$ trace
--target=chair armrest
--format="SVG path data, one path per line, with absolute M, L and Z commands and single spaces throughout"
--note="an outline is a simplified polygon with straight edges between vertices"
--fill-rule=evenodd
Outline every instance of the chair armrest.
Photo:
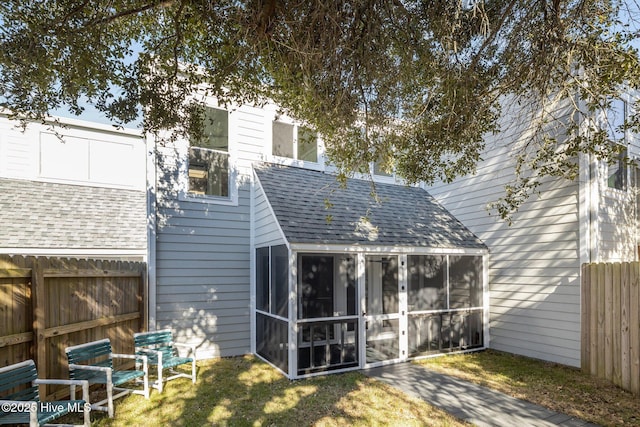
M 111 372 L 112 370 L 111 368 L 107 367 L 100 366 L 86 365 L 73 364 L 69 364 L 68 366 L 71 371 L 71 369 L 84 370 L 90 370 L 104 372 Z
M 148 371 L 148 357 L 145 355 L 120 354 L 118 354 L 112 353 L 109 355 L 113 358 L 115 358 L 132 359 L 137 361 L 141 359 L 143 363 L 143 371 L 145 372 L 145 376 L 147 375 Z
M 136 352 L 150 353 L 153 354 L 159 353 L 159 350 L 153 349 L 142 348 L 138 348 L 137 350 L 136 348 Z M 137 358 L 145 357 L 143 355 L 136 355 L 136 359 Z
M 188 348 L 190 349 L 194 356 L 195 358 L 196 350 L 196 346 L 195 344 L 177 343 L 173 343 L 173 345 L 177 347 Z
M 55 385 L 53 384 L 66 385 L 77 385 L 81 386 L 85 384 L 83 383 L 89 383 L 85 380 L 75 380 L 55 379 L 37 379 L 33 381 L 33 383 L 38 384 L 50 384 Z
M 77 380 L 55 379 L 37 379 L 32 382 L 35 384 L 69 385 L 71 388 L 71 396 L 72 400 L 75 400 L 75 386 L 81 386 L 83 390 L 83 399 L 86 403 L 90 403 L 89 398 L 89 382 L 86 380 Z
M 110 356 L 113 358 L 133 359 L 143 359 L 143 360 L 147 358 L 148 357 L 143 355 L 123 354 L 118 354 L 112 353 Z

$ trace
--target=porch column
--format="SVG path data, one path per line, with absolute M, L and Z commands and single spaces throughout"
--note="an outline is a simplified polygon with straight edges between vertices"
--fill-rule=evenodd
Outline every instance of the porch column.
M 289 248 L 289 284 L 288 288 L 289 292 L 288 305 L 288 316 L 289 322 L 288 329 L 289 333 L 288 346 L 288 370 L 290 379 L 294 379 L 298 377 L 298 363 L 297 344 L 298 328 L 297 321 L 298 315 L 297 292 L 297 252 Z

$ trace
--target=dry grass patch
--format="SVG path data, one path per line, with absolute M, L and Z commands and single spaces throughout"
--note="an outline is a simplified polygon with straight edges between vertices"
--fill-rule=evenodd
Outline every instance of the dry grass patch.
M 640 426 L 640 397 L 625 391 L 604 380 L 600 380 L 572 367 L 551 363 L 491 350 L 481 352 L 453 355 L 423 360 L 417 363 L 434 370 L 468 380 L 473 382 L 540 405 L 555 411 L 565 413 L 604 426 Z
M 111 420 L 101 413 L 92 413 L 95 426 L 118 426 L 125 425 L 146 426 L 169 425 L 176 426 L 225 425 L 242 426 L 387 426 L 463 426 L 468 425 L 420 400 L 414 399 L 382 383 L 355 372 L 318 377 L 305 380 L 290 381 L 273 368 L 251 356 L 198 362 L 198 382 L 194 387 L 188 379 L 173 380 L 167 384 L 163 394 L 153 391 L 149 400 L 137 395 L 116 401 L 115 418 Z

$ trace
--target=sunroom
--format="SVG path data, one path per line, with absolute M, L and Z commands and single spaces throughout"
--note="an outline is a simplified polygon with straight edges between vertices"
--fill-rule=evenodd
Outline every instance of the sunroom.
M 375 184 L 376 199 L 371 196 L 371 182 L 351 178 L 343 188 L 332 175 L 305 169 L 267 164 L 254 167 L 255 183 L 252 195 L 252 235 L 255 272 L 252 289 L 252 345 L 255 353 L 293 379 L 326 373 L 365 368 L 447 353 L 483 349 L 488 343 L 488 294 L 487 273 L 488 251 L 485 245 L 423 189 L 389 184 Z

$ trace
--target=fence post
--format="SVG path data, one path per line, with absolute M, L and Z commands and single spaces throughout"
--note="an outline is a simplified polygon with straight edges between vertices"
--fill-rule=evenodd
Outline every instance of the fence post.
M 33 334 L 34 338 L 36 366 L 38 367 L 38 373 L 41 378 L 48 378 L 47 371 L 47 356 L 46 339 L 44 333 L 46 327 L 45 322 L 45 287 L 43 269 L 43 263 L 35 256 L 32 260 L 32 286 L 33 292 L 32 296 L 33 312 Z M 47 387 L 42 384 L 41 395 L 47 396 Z
M 142 317 L 140 322 L 140 326 L 142 331 L 149 331 L 148 318 L 148 303 L 149 299 L 148 294 L 148 277 L 146 263 L 140 274 L 139 291 L 142 297 L 140 303 L 139 309 Z
M 581 367 L 584 372 L 589 372 L 590 356 L 590 344 L 591 340 L 589 323 L 590 315 L 591 276 L 591 271 L 590 264 L 582 264 L 581 285 Z

